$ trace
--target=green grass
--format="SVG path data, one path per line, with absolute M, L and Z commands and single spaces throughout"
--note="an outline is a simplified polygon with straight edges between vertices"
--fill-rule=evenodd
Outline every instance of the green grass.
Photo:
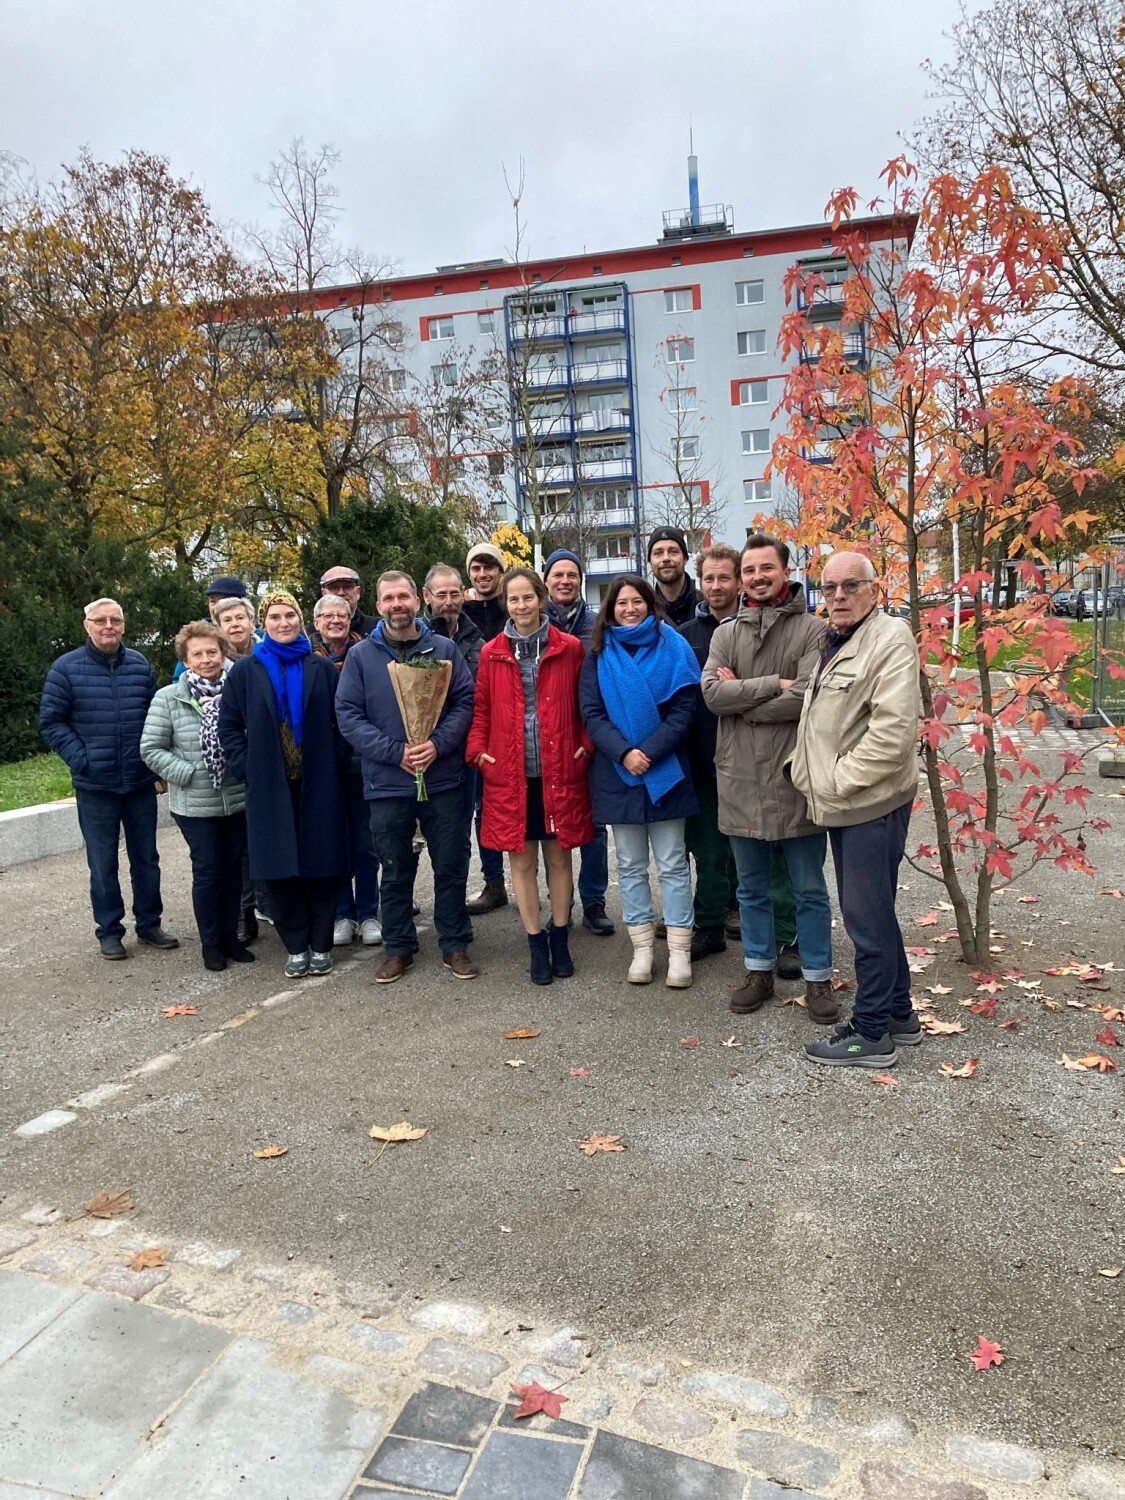
M 1068 671 L 1066 685 L 1070 697 L 1075 704 L 1088 710 L 1091 702 L 1092 684 L 1091 660 L 1092 624 L 1088 621 L 1081 622 L 1066 620 L 1067 629 L 1071 638 L 1081 649 Z M 1028 657 L 1027 647 L 1018 640 L 999 646 L 989 666 L 993 672 L 1005 672 Z M 974 628 L 970 625 L 961 629 L 959 647 L 962 664 L 971 669 L 975 669 L 974 640 Z
M 55 754 L 42 754 L 23 761 L 0 765 L 0 812 L 31 806 L 41 803 L 59 800 L 73 795 L 70 773 L 64 763 Z

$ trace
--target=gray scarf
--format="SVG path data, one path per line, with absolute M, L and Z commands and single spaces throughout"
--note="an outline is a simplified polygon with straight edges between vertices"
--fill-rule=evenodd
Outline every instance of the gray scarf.
M 550 621 L 545 619 L 536 631 L 527 636 L 520 636 L 511 620 L 506 621 L 504 628 L 520 672 L 524 698 L 524 768 L 527 778 L 542 777 L 542 769 L 537 702 L 537 685 L 541 655 L 547 644 Z

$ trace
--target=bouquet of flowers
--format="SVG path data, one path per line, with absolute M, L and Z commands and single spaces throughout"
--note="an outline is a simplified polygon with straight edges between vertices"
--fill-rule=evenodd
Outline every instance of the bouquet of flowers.
M 405 663 L 393 662 L 388 665 L 392 686 L 401 714 L 408 745 L 421 745 L 430 739 L 438 723 L 448 693 L 452 675 L 452 661 L 419 656 Z M 424 771 L 419 767 L 416 773 L 416 797 L 420 801 L 428 800 Z

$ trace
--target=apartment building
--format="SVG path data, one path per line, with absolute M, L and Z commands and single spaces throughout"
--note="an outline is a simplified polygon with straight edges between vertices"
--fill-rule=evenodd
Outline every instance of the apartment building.
M 834 233 L 823 224 L 735 233 L 730 208 L 693 203 L 691 208 L 665 214 L 661 239 L 650 245 L 512 264 L 501 260 L 441 267 L 429 275 L 402 276 L 380 283 L 379 293 L 409 334 L 394 380 L 454 391 L 466 375 L 465 364 L 487 361 L 502 375 L 502 390 L 486 432 L 475 431 L 449 463 L 487 465 L 492 515 L 580 549 L 587 562 L 587 597 L 595 603 L 614 575 L 643 567 L 647 534 L 658 524 L 678 524 L 701 546 L 721 541 L 739 545 L 757 513 L 785 511 L 787 498 L 765 474 L 773 441 L 785 419 L 777 411 L 786 369 L 777 352 L 778 329 L 787 310 L 782 281 L 795 262 L 815 268 L 825 282 L 811 311 L 817 319 L 839 318 L 845 262 L 834 250 Z M 874 217 L 852 221 L 847 231 L 885 242 L 903 233 L 901 221 Z M 324 309 L 346 317 L 349 288 L 325 294 Z M 849 334 L 849 358 L 866 359 L 862 329 Z

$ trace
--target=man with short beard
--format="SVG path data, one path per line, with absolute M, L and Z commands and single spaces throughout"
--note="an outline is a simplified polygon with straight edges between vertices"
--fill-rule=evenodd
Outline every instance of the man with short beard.
M 668 620 L 677 627 L 687 624 L 691 621 L 702 598 L 685 571 L 689 555 L 686 537 L 683 531 L 673 526 L 660 526 L 651 533 L 648 544 L 648 558 L 653 574 L 657 597 Z
M 487 643 L 502 632 L 507 617 L 500 596 L 500 581 L 505 568 L 505 560 L 499 548 L 490 543 L 478 543 L 469 549 L 466 559 L 466 567 L 476 598 L 464 600 L 463 612 L 479 629 Z

